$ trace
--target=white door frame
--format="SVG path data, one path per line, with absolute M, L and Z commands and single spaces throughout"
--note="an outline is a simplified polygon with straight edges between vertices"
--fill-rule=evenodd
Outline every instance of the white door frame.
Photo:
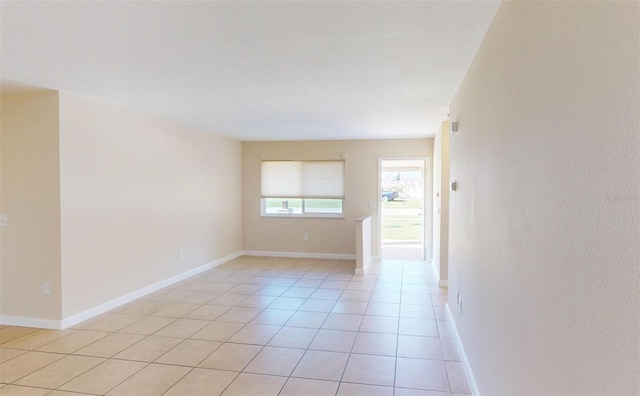
M 420 160 L 424 161 L 424 185 L 423 232 L 423 250 L 424 260 L 429 263 L 432 261 L 433 243 L 433 199 L 432 192 L 433 188 L 432 169 L 432 157 L 378 157 L 378 192 L 377 197 L 378 201 L 377 210 L 377 214 L 378 222 L 377 227 L 378 231 L 377 248 L 379 258 L 382 259 L 382 207 L 381 203 L 382 183 L 382 161 L 405 160 Z

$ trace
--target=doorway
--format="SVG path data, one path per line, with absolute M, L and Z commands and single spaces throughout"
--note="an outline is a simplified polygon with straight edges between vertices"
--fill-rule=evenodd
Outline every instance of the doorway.
M 426 161 L 422 159 L 380 159 L 380 174 L 380 230 L 381 258 L 386 259 L 409 260 L 425 260 L 425 224 L 427 209 L 425 205 L 425 187 Z

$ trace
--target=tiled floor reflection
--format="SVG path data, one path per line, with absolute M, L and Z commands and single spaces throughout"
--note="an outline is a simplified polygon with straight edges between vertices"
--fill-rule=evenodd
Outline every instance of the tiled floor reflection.
M 60 331 L 0 326 L 0 395 L 220 395 L 450 395 L 470 393 L 462 363 L 445 314 L 446 290 L 437 287 L 430 265 L 419 261 L 384 261 L 376 263 L 368 275 L 353 276 L 353 261 L 251 257 L 245 256 L 123 306 L 66 330 Z

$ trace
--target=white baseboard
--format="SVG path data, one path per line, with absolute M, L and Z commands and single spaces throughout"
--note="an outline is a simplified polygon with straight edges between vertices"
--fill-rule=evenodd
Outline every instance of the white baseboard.
M 438 286 L 441 287 L 448 287 L 448 280 L 438 280 Z
M 464 368 L 468 378 L 470 387 L 473 395 L 481 396 L 471 367 L 460 336 L 455 322 L 453 319 L 450 309 L 450 306 L 447 302 L 446 307 L 447 316 L 453 330 L 455 339 L 459 350 Z
M 255 256 L 274 257 L 297 258 L 304 258 L 327 259 L 352 260 L 355 260 L 355 254 L 344 254 L 322 253 L 293 252 L 262 251 L 257 251 L 249 250 L 242 253 L 247 256 Z
M 73 315 L 60 321 L 8 316 L 0 316 L 0 324 L 5 325 L 31 327 L 62 330 L 69 327 L 89 319 L 144 296 L 198 274 L 218 266 L 226 262 L 234 259 L 242 255 L 242 252 L 237 252 L 230 255 L 156 283 L 152 284 L 89 309 L 78 314 Z
M 358 268 L 356 268 L 355 271 L 355 275 L 364 275 L 364 269 Z
M 37 328 L 59 330 L 61 330 L 61 321 L 57 320 L 52 320 L 32 318 L 25 317 L 7 316 L 0 316 L 0 324 L 2 325 L 15 326 Z

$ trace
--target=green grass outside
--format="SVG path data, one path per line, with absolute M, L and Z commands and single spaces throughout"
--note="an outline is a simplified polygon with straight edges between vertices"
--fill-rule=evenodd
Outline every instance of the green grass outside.
M 386 218 L 383 220 L 382 235 L 382 240 L 388 240 L 419 241 L 421 238 L 421 227 L 422 223 L 420 218 Z
M 414 214 L 394 214 L 383 217 L 382 236 L 382 240 L 421 241 L 422 223 L 422 217 Z M 381 202 L 383 209 L 410 209 L 421 208 L 421 200 L 417 199 L 411 199 L 404 201 L 391 201 Z

